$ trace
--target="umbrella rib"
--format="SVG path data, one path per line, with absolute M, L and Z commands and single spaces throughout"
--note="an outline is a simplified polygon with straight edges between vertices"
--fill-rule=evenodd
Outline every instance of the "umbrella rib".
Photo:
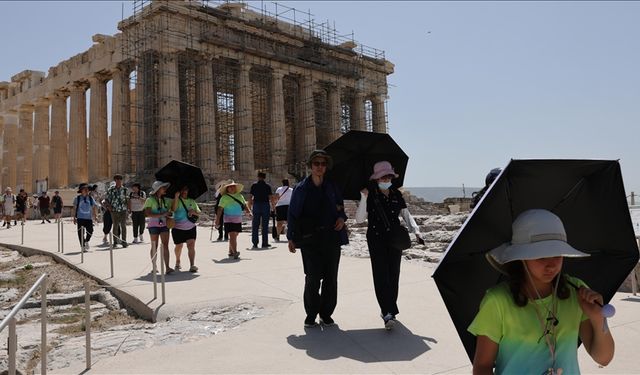
M 551 211 L 553 211 L 566 201 L 573 193 L 575 191 L 584 183 L 585 179 L 583 176 L 568 192 L 563 198 L 561 198 L 559 202 L 555 205 Z

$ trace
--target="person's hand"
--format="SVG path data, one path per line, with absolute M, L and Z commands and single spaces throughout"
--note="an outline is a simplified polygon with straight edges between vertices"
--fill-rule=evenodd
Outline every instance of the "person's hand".
M 296 253 L 296 250 L 294 241 L 290 240 L 288 242 L 288 246 L 289 252 L 294 253 Z
M 339 231 L 342 230 L 345 224 L 344 219 L 340 217 L 336 221 L 334 228 L 335 231 Z
M 363 188 L 360 192 L 363 196 L 364 194 L 364 197 L 367 197 L 368 195 L 368 190 L 367 188 Z
M 220 227 L 220 223 L 219 220 L 215 220 L 214 224 L 214 228 L 218 229 Z
M 174 195 L 174 199 L 178 199 L 179 198 L 181 193 L 180 191 L 176 191 L 176 193 Z
M 76 224 L 77 224 L 77 220 L 75 216 L 73 219 L 73 223 Z
M 602 317 L 601 308 L 596 302 L 598 302 L 601 306 L 604 302 L 601 294 L 590 289 L 581 286 L 578 290 L 578 301 L 583 312 L 592 320 L 600 319 Z

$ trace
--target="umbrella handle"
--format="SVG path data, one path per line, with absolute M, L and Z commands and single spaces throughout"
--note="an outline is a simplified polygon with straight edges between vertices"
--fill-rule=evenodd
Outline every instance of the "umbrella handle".
M 614 316 L 615 314 L 615 309 L 611 304 L 607 304 L 603 305 L 597 301 L 593 301 L 602 308 L 602 314 L 605 318 L 609 318 Z M 574 289 L 578 290 L 579 288 L 577 285 L 567 279 L 565 279 L 569 285 L 571 285 Z

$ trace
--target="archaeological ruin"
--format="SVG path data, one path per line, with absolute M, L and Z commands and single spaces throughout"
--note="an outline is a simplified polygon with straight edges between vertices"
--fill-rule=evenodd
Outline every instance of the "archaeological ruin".
M 149 184 L 155 171 L 173 158 L 200 166 L 211 184 L 226 177 L 245 182 L 254 180 L 256 171 L 267 171 L 271 180 L 304 175 L 306 155 L 313 149 L 323 147 L 350 129 L 387 132 L 386 104 L 387 78 L 394 68 L 381 51 L 355 42 L 352 35 L 341 35 L 327 22 L 319 23 L 309 14 L 273 2 L 275 10 L 257 9 L 247 4 L 221 1 L 133 1 L 133 14 L 118 24 L 119 33 L 112 36 L 95 34 L 91 48 L 50 68 L 48 72 L 25 70 L 0 83 L 1 185 L 31 191 L 75 186 L 79 183 L 109 180 L 114 173 L 121 173 Z

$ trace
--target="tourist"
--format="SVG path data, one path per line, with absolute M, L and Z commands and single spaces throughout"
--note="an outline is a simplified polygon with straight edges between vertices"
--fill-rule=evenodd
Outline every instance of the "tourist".
M 143 234 L 145 227 L 145 218 L 143 209 L 146 198 L 145 192 L 141 190 L 141 185 L 135 182 L 132 186 L 132 190 L 129 196 L 129 210 L 131 213 L 133 232 L 133 243 L 139 243 L 144 242 Z
M 489 289 L 484 296 L 476 316 L 467 330 L 476 336 L 476 350 L 473 362 L 473 374 L 495 373 L 500 374 L 512 373 L 545 374 L 580 374 L 577 353 L 579 339 L 583 343 L 586 351 L 599 365 L 605 366 L 612 360 L 614 353 L 614 341 L 602 314 L 603 297 L 598 293 L 589 289 L 583 281 L 562 273 L 563 257 L 585 257 L 590 255 L 574 248 L 566 242 L 566 235 L 563 223 L 555 214 L 543 209 L 533 209 L 522 212 L 512 224 L 512 241 L 487 252 L 487 259 L 494 268 L 508 276 L 508 280 Z
M 17 199 L 15 195 L 12 192 L 12 188 L 7 186 L 4 193 L 2 196 L 3 216 L 4 220 L 3 227 L 11 228 L 11 220 L 14 215 L 14 212 Z
M 45 220 L 49 223 L 51 223 L 49 219 L 50 213 L 50 206 L 51 200 L 46 191 L 41 192 L 41 196 L 37 198 L 38 206 L 40 213 L 42 221 L 41 223 L 44 224 Z
M 367 220 L 368 226 L 366 235 L 372 270 L 375 292 L 385 329 L 391 329 L 396 321 L 396 316 L 399 312 L 397 304 L 402 253 L 411 244 L 407 232 L 401 225 L 398 215 L 402 216 L 410 231 L 420 238 L 419 229 L 409 212 L 401 192 L 392 183 L 392 179 L 400 177 L 388 161 L 380 161 L 374 165 L 368 186 L 361 191 L 361 199 L 356 214 L 356 222 L 361 223 Z
M 211 215 L 215 218 L 219 204 L 222 195 L 219 190 L 221 185 L 218 185 L 214 196 L 215 202 L 213 209 L 213 215 Z M 217 229 L 218 233 L 217 241 L 227 241 L 228 239 L 228 234 L 224 229 L 224 225 L 220 225 Z M 215 228 L 215 219 L 212 223 L 212 227 Z M 224 231 L 224 235 L 223 237 L 223 233 Z
M 103 245 L 108 245 L 109 241 L 108 236 L 112 229 L 113 223 L 111 213 L 110 211 L 106 209 L 105 197 L 103 195 L 98 201 L 103 214 L 102 216 L 103 226 L 103 230 L 102 228 L 103 234 Z M 98 194 L 97 189 L 97 185 L 94 185 L 92 192 Z M 110 188 L 115 186 L 115 182 L 112 181 L 110 184 Z
M 472 201 L 469 208 L 475 208 L 479 203 L 482 198 L 493 182 L 499 175 L 503 170 L 500 168 L 494 168 L 485 176 L 485 185 L 480 191 L 472 193 Z
M 128 246 L 127 239 L 126 221 L 128 209 L 128 189 L 123 186 L 123 176 L 117 173 L 114 177 L 115 186 L 109 188 L 106 193 L 105 200 L 106 209 L 110 212 L 113 224 L 114 246 L 120 243 L 124 249 Z
M 337 302 L 337 280 L 341 246 L 349 242 L 345 226 L 346 217 L 341 193 L 334 183 L 324 178 L 326 172 L 331 166 L 331 157 L 323 150 L 314 150 L 307 161 L 311 171 L 311 175 L 302 180 L 293 191 L 288 212 L 288 225 L 287 234 L 289 251 L 295 253 L 297 248 L 301 248 L 305 276 L 304 299 L 304 306 L 306 313 L 304 324 L 306 328 L 317 326 L 316 317 L 320 314 L 320 323 L 327 325 L 334 325 L 333 315 Z
M 26 219 L 28 203 L 28 196 L 24 189 L 20 189 L 19 193 L 16 199 L 15 212 L 14 225 L 17 225 L 17 220 L 21 220 L 21 223 L 24 225 Z
M 89 248 L 89 242 L 93 233 L 93 221 L 97 216 L 97 206 L 95 200 L 89 194 L 89 185 L 83 182 L 78 189 L 78 195 L 74 200 L 72 210 L 73 223 L 77 225 L 77 234 L 81 247 L 81 251 L 86 252 Z M 82 236 L 82 228 L 84 228 L 85 233 L 85 237 Z
M 53 197 L 51 202 L 53 207 L 54 217 L 56 223 L 60 222 L 63 208 L 63 201 L 60 195 L 59 196 L 59 191 L 56 190 Z
M 289 205 L 291 197 L 293 190 L 290 188 L 288 179 L 282 179 L 282 186 L 277 188 L 273 199 L 274 201 L 275 212 L 277 224 L 276 225 L 276 235 L 274 240 L 279 241 L 280 237 L 283 233 L 284 227 L 287 222 L 287 218 Z
M 165 198 L 166 190 L 170 184 L 167 182 L 155 181 L 152 186 L 149 198 L 145 200 L 144 209 L 145 216 L 149 218 L 148 228 L 151 244 L 150 256 L 153 264 L 153 270 L 157 269 L 156 255 L 157 253 L 158 241 L 160 238 L 164 262 L 166 269 L 165 273 L 169 274 L 175 271 L 169 267 L 169 250 L 168 246 L 169 238 L 169 229 L 167 226 L 167 219 L 171 216 L 169 200 Z
M 237 236 L 242 230 L 242 223 L 243 211 L 251 216 L 251 212 L 248 208 L 245 200 L 241 193 L 243 189 L 243 185 L 232 180 L 228 180 L 222 184 L 219 190 L 221 197 L 216 214 L 215 227 L 218 228 L 223 223 L 225 232 L 229 235 L 229 251 L 228 256 L 235 259 L 239 258 L 240 253 L 237 249 Z
M 189 188 L 185 186 L 175 193 L 174 198 L 171 203 L 171 209 L 175 223 L 175 227 L 170 231 L 175 245 L 175 251 L 176 261 L 174 269 L 181 270 L 181 254 L 183 246 L 186 243 L 188 251 L 188 256 L 190 263 L 189 272 L 197 272 L 198 268 L 195 264 L 195 244 L 197 233 L 196 224 L 201 211 L 194 199 L 188 197 Z
M 268 228 L 271 209 L 271 203 L 272 189 L 270 185 L 265 182 L 266 173 L 262 172 L 257 173 L 258 181 L 252 185 L 250 189 L 249 206 L 251 207 L 252 215 L 252 241 L 254 249 L 258 248 L 259 237 L 258 233 L 260 225 L 262 227 L 262 248 L 269 248 L 268 238 L 269 230 Z

